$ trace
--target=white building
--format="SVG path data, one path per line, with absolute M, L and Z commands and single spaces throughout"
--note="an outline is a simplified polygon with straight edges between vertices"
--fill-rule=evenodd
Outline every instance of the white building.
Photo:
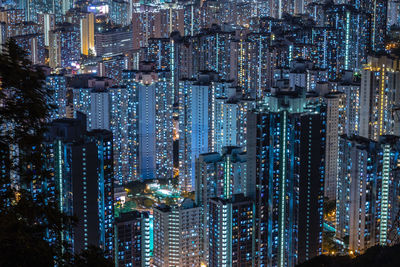
M 174 266 L 185 267 L 200 266 L 202 254 L 203 253 L 201 240 L 202 236 L 201 217 L 201 208 L 195 206 L 194 201 L 190 199 L 186 199 L 178 206 L 171 206 L 162 205 L 153 209 L 154 223 L 153 233 L 154 243 L 154 253 L 153 251 L 154 267 Z

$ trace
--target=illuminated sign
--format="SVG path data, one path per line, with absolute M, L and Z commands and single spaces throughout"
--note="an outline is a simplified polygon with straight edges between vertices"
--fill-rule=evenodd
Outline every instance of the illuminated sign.
M 109 8 L 108 4 L 101 3 L 103 4 L 92 5 L 88 6 L 87 11 L 93 13 L 96 15 L 104 15 L 109 13 Z

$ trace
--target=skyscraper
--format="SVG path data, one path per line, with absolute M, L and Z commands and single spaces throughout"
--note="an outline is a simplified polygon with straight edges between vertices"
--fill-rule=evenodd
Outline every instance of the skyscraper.
M 104 77 L 95 77 L 91 75 L 79 75 L 75 76 L 74 82 L 70 82 L 73 87 L 73 95 L 74 109 L 88 115 L 88 129 L 106 129 L 113 132 L 114 146 L 114 163 L 116 180 L 121 184 L 138 179 L 147 179 L 172 177 L 172 126 L 172 108 L 170 96 L 168 77 L 168 72 L 159 72 L 152 69 L 150 64 L 145 66 L 150 66 L 149 72 L 145 70 L 127 71 L 122 71 L 122 86 L 111 86 L 112 80 Z M 150 155 L 148 159 L 146 168 L 146 155 Z M 143 171 L 148 168 L 147 174 Z
M 91 245 L 98 246 L 104 250 L 107 256 L 112 257 L 114 248 L 114 230 L 113 226 L 114 220 L 113 189 L 113 168 L 112 135 L 110 131 L 100 130 L 86 132 L 86 117 L 78 112 L 78 119 L 61 119 L 53 121 L 49 127 L 49 131 L 46 135 L 46 144 L 49 152 L 46 163 L 48 167 L 54 169 L 53 175 L 54 191 L 61 211 L 69 215 L 75 215 L 78 219 L 78 223 L 71 229 L 62 233 L 63 239 L 72 245 L 73 252 L 77 253 Z
M 146 267 L 150 267 L 150 227 L 149 214 L 145 212 L 132 211 L 125 213 L 121 213 L 119 218 L 116 218 L 115 226 L 116 244 L 115 258 L 117 258 L 118 266 Z
M 231 64 L 231 57 L 234 57 L 235 52 L 232 46 L 235 35 L 233 31 L 225 31 L 219 26 L 214 24 L 209 28 L 204 29 L 201 33 L 191 38 L 190 41 L 192 44 L 193 62 L 193 66 L 196 70 L 195 74 L 200 71 L 205 71 L 203 70 L 212 71 L 218 73 L 221 78 L 225 80 L 231 80 L 236 78 L 236 72 L 233 64 Z
M 210 198 L 218 198 L 223 200 L 231 198 L 235 194 L 246 193 L 249 185 L 246 182 L 246 155 L 241 147 L 234 147 L 224 147 L 221 154 L 216 152 L 200 154 L 196 161 L 195 169 L 196 191 L 195 190 L 196 203 L 201 209 L 202 237 L 204 255 L 204 259 L 207 260 L 209 249 L 209 229 L 208 227 L 210 203 Z
M 95 89 L 90 92 L 90 130 L 100 129 L 111 130 L 111 107 L 110 109 L 111 102 L 110 95 L 107 89 Z
M 361 253 L 370 247 L 377 245 L 387 245 L 389 242 L 389 233 L 396 219 L 399 209 L 399 205 L 397 199 L 399 195 L 398 186 L 400 179 L 399 172 L 397 167 L 399 154 L 399 138 L 395 136 L 380 136 L 378 142 L 361 137 L 356 136 L 352 137 L 342 136 L 340 140 L 339 175 L 338 195 L 337 199 L 336 226 L 337 235 L 342 238 L 349 237 L 349 250 Z
M 129 25 L 131 17 L 130 12 L 131 11 L 129 2 L 120 0 L 112 0 L 110 6 L 110 18 L 113 24 L 118 25 L 122 25 L 124 26 Z
M 345 134 L 349 136 L 358 135 L 360 130 L 360 112 L 361 108 L 360 103 L 361 103 L 360 94 L 360 81 L 348 80 L 350 81 L 344 81 L 339 83 L 337 87 L 337 91 L 342 92 L 344 98 L 340 108 L 341 110 L 339 114 L 343 113 L 344 115 L 338 119 L 341 120 L 339 134 Z
M 178 5 L 169 5 L 167 4 L 158 6 L 156 5 L 150 5 L 145 3 L 136 6 L 133 10 L 132 17 L 134 49 L 139 49 L 148 46 L 148 42 L 149 38 L 168 38 L 173 31 L 179 31 L 183 36 L 184 32 L 184 16 L 182 6 Z
M 255 237 L 255 209 L 254 202 L 250 199 L 240 195 L 233 195 L 230 199 L 211 198 L 209 205 L 209 237 L 208 239 L 209 267 L 224 266 L 254 266 L 255 262 L 255 253 L 254 249 Z
M 113 84 L 116 86 L 120 86 L 122 85 L 123 75 L 123 70 L 130 69 L 129 61 L 129 57 L 124 55 L 119 55 L 115 56 L 112 56 L 104 58 L 100 61 L 98 61 L 97 66 L 97 75 L 101 76 L 108 77 L 113 80 Z
M 136 103 L 134 100 L 135 95 L 134 92 L 134 88 L 130 86 L 123 86 L 119 87 L 108 88 L 111 101 L 111 122 L 110 122 L 114 140 L 114 158 L 115 178 L 121 185 L 137 179 L 137 129 L 132 125 L 131 120 L 135 111 L 134 106 L 135 108 Z M 124 75 L 128 73 L 123 73 Z
M 49 39 L 50 31 L 55 29 L 55 18 L 54 14 L 43 14 L 41 18 L 42 18 L 43 27 L 44 37 L 44 45 L 48 47 L 49 45 Z
M 137 94 L 136 88 L 132 82 L 132 76 L 134 72 L 127 71 L 122 73 L 124 85 L 118 86 L 111 86 L 112 80 L 104 77 L 95 77 L 91 75 L 78 75 L 69 82 L 73 92 L 74 109 L 88 115 L 88 129 L 104 129 L 109 130 L 113 133 L 114 169 L 115 179 L 121 184 L 125 184 L 138 178 L 137 174 L 138 146 L 137 142 L 138 138 L 137 125 L 134 125 L 130 118 L 135 118 L 138 104 L 136 100 Z
M 387 24 L 388 2 L 390 1 L 384 0 L 375 0 L 373 1 L 369 0 L 360 0 L 360 8 L 364 10 L 371 15 L 371 46 L 373 52 L 383 52 L 385 49 L 385 40 L 387 33 Z
M 69 79 L 68 86 L 72 91 L 72 102 L 74 111 L 79 111 L 87 115 L 87 124 L 88 130 L 97 129 L 110 129 L 110 102 L 108 89 L 112 84 L 112 80 L 105 77 L 98 77 L 91 74 L 83 74 L 79 75 L 76 75 Z
M 362 67 L 362 64 L 365 64 L 367 60 L 367 52 L 369 51 L 370 35 L 370 21 L 368 15 L 364 12 L 349 5 L 333 5 L 329 3 L 324 6 L 325 20 L 325 26 L 330 28 L 333 32 L 334 38 L 329 39 L 330 50 L 327 64 L 329 75 L 331 79 L 337 79 L 342 71 L 347 70 L 360 71 Z
M 233 99 L 224 99 L 216 99 L 215 104 L 216 110 L 215 131 L 215 143 L 214 151 L 220 152 L 224 146 L 232 146 L 238 144 L 237 140 L 238 134 L 237 124 L 238 120 L 238 106 Z
M 173 160 L 172 153 L 172 140 L 173 127 L 172 114 L 173 96 L 169 79 L 169 72 L 165 71 L 159 71 L 154 69 L 154 64 L 149 62 L 144 62 L 139 70 L 127 72 L 125 81 L 124 82 L 127 88 L 133 92 L 133 101 L 132 126 L 134 130 L 133 135 L 136 151 L 133 156 L 136 157 L 134 160 L 137 170 L 137 177 L 142 180 L 149 179 L 163 179 L 172 177 Z
M 179 182 L 182 190 L 189 191 L 194 189 L 195 183 L 195 159 L 202 153 L 213 152 L 214 148 L 215 136 L 215 98 L 223 95 L 228 84 L 221 82 L 216 73 L 212 72 L 199 73 L 198 79 L 185 79 L 180 81 L 179 92 Z
M 340 108 L 341 102 L 343 98 L 343 93 L 337 91 L 331 92 L 326 92 L 320 91 L 321 99 L 326 105 L 326 138 L 325 161 L 325 166 L 324 195 L 331 200 L 335 200 L 336 198 L 337 185 L 338 173 L 338 155 L 339 151 L 338 144 L 338 139 L 340 128 Z
M 245 93 L 249 94 L 250 97 L 259 99 L 268 91 L 271 84 L 271 76 L 270 78 L 272 60 L 270 56 L 271 34 L 264 29 L 260 29 L 260 32 L 254 32 L 246 34 L 244 38 L 236 42 L 238 51 L 236 55 L 237 57 L 237 85 L 243 88 Z
M 261 266 L 293 266 L 321 253 L 322 237 L 322 219 L 323 188 L 325 172 L 325 145 L 326 113 L 324 105 L 317 102 L 308 104 L 304 87 L 294 90 L 280 90 L 265 99 L 263 105 L 248 115 L 247 170 L 247 182 L 255 185 L 253 189 L 249 194 L 256 202 L 256 234 L 258 255 L 256 265 Z
M 153 256 L 154 262 L 154 266 L 158 267 L 169 266 L 181 266 L 185 267 L 194 266 L 200 266 L 202 254 L 203 253 L 201 243 L 202 232 L 200 216 L 201 212 L 200 207 L 195 206 L 195 203 L 190 199 L 184 199 L 182 203 L 178 206 L 167 206 L 164 204 L 153 209 L 154 223 L 154 252 Z
M 78 62 L 80 58 L 80 45 L 79 28 L 75 25 L 68 23 L 63 23 L 54 30 L 50 31 L 49 38 L 49 66 L 54 69 L 59 68 L 70 68 Z
M 399 98 L 400 82 L 400 69 L 399 60 L 391 58 L 387 56 L 379 56 L 375 57 L 369 57 L 368 62 L 363 69 L 361 73 L 360 104 L 360 122 L 359 135 L 377 141 L 381 135 L 386 135 L 391 134 L 400 135 L 399 130 L 398 121 L 395 110 Z
M 207 205 L 209 198 L 216 197 L 226 199 L 230 198 L 233 194 L 245 193 L 247 189 L 246 178 L 246 153 L 239 147 L 229 146 L 231 147 L 224 147 L 221 154 L 216 152 L 200 154 L 196 161 L 196 166 L 195 170 L 196 174 L 196 203 L 199 205 Z
M 89 55 L 90 52 L 93 55 L 95 55 L 95 51 L 94 32 L 94 14 L 89 12 L 87 13 L 83 13 L 82 17 L 80 20 L 80 28 L 81 54 L 85 55 Z
M 213 106 L 215 110 L 214 114 L 214 127 L 212 135 L 213 137 L 212 143 L 213 147 L 213 151 L 221 153 L 223 146 L 238 146 L 243 147 L 246 151 L 246 146 L 247 112 L 255 107 L 256 103 L 255 99 L 246 94 L 242 94 L 241 88 L 237 87 L 230 87 L 225 89 L 223 95 L 219 97 L 215 97 Z
M 51 116 L 51 119 L 64 118 L 73 118 L 73 110 L 71 98 L 71 93 L 67 87 L 67 78 L 63 75 L 58 75 L 50 75 L 46 77 L 46 87 L 52 92 L 53 96 L 53 103 L 57 108 Z
M 27 35 L 15 36 L 14 39 L 18 45 L 27 52 L 27 57 L 31 60 L 33 64 L 44 64 L 45 62 L 45 54 L 44 39 L 44 35 L 42 34 L 25 34 Z

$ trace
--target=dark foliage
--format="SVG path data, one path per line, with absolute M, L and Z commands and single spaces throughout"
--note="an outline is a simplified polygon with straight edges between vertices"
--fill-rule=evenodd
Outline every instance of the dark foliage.
M 139 193 L 143 193 L 143 192 L 146 188 L 146 182 L 137 181 L 133 181 L 124 186 L 129 189 L 132 195 L 135 195 Z
M 75 257 L 75 262 L 74 266 L 79 267 L 95 266 L 98 267 L 112 267 L 114 266 L 112 260 L 106 259 L 104 256 L 104 252 L 100 249 L 94 246 L 92 246 L 87 249 L 89 250 L 84 251 Z
M 51 94 L 44 85 L 44 74 L 27 59 L 26 53 L 10 38 L 5 45 L 0 56 L 0 149 L 3 156 L 0 165 L 2 172 L 0 176 L 0 266 L 69 266 L 74 266 L 73 258 L 69 251 L 68 245 L 62 241 L 60 232 L 74 224 L 74 218 L 61 213 L 57 203 L 47 191 L 42 188 L 43 184 L 50 179 L 52 170 L 48 170 L 44 166 L 46 152 L 43 143 L 47 120 L 53 108 L 50 104 Z M 94 262 L 94 255 L 100 255 L 99 263 L 105 261 L 103 256 L 89 251 L 90 262 Z M 85 258 L 87 254 L 76 256 L 80 260 Z M 99 264 L 98 266 L 108 266 Z
M 65 227 L 66 223 L 71 223 L 70 218 L 61 213 L 54 202 L 49 199 L 43 189 L 34 194 L 31 187 L 38 186 L 51 174 L 43 166 L 43 152 L 42 143 L 46 120 L 52 108 L 48 103 L 51 96 L 44 86 L 44 75 L 40 70 L 32 66 L 31 62 L 26 58 L 26 54 L 11 38 L 6 44 L 0 57 L 0 134 L 3 150 L 9 153 L 9 159 L 2 168 L 8 171 L 6 175 L 2 175 L 0 183 L 2 190 L 0 196 L 0 249 L 1 253 L 0 266 L 54 266 L 54 261 L 61 263 L 68 259 L 60 254 L 63 246 L 58 234 Z M 48 238 L 54 238 L 54 245 L 47 242 Z M 51 237 L 50 233 L 54 233 Z
M 316 257 L 302 264 L 298 265 L 298 267 L 362 267 L 366 266 L 383 267 L 391 267 L 400 266 L 400 245 L 397 245 L 389 247 L 375 246 L 367 250 L 365 253 L 354 258 L 347 256 L 326 256 L 324 255 Z

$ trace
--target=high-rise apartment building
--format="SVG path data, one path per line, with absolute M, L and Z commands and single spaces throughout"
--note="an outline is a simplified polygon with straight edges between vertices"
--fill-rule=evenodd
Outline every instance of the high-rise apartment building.
M 53 113 L 50 118 L 52 119 L 65 118 L 73 118 L 72 93 L 68 88 L 67 81 L 67 77 L 63 75 L 59 74 L 54 74 L 46 77 L 46 85 L 47 89 L 51 91 L 53 95 L 53 103 L 50 103 L 56 106 L 56 110 Z
M 129 13 L 132 11 L 129 1 L 116 0 L 112 0 L 110 6 L 110 14 L 109 14 L 111 22 L 115 25 L 117 25 L 126 26 L 130 24 L 131 15 Z
M 208 225 L 209 231 L 208 243 L 209 262 L 208 266 L 212 267 L 223 266 L 255 266 L 255 253 L 254 249 L 255 237 L 255 208 L 254 203 L 251 199 L 239 194 L 231 196 L 229 199 L 211 198 L 209 204 L 209 221 Z
M 154 69 L 154 64 L 144 62 L 139 70 L 126 72 L 126 78 L 124 82 L 128 90 L 133 91 L 133 109 L 131 118 L 131 122 L 133 130 L 133 140 L 135 146 L 134 161 L 135 168 L 137 168 L 137 178 L 142 180 L 159 178 L 157 179 L 171 178 L 173 165 L 172 146 L 173 122 L 172 118 L 173 112 L 172 108 L 173 102 L 173 95 L 171 91 L 171 84 L 169 80 L 169 72 L 163 71 L 158 71 Z
M 54 69 L 59 68 L 70 68 L 77 64 L 80 58 L 80 40 L 79 29 L 76 25 L 68 23 L 63 23 L 54 30 L 50 31 L 49 38 L 49 66 Z
M 345 96 L 342 92 L 334 91 L 328 92 L 322 89 L 317 88 L 321 101 L 325 102 L 326 108 L 326 137 L 325 162 L 324 160 L 325 166 L 324 195 L 331 200 L 336 200 L 337 185 L 338 173 L 338 157 L 339 149 L 338 145 L 339 143 L 338 138 L 340 133 L 341 127 L 341 116 L 343 116 L 341 108 L 342 102 Z M 322 88 L 325 86 L 321 86 Z
M 86 75 L 76 76 L 77 84 L 71 83 L 73 94 L 74 109 L 82 112 L 88 115 L 88 129 L 107 129 L 113 132 L 114 146 L 114 163 L 116 179 L 121 184 L 138 179 L 161 179 L 172 177 L 173 159 L 172 153 L 173 133 L 172 122 L 172 97 L 169 89 L 168 72 L 154 70 L 151 63 L 142 64 L 142 69 L 133 71 L 122 71 L 122 86 L 111 86 L 111 79 Z
M 370 21 L 368 15 L 364 12 L 349 5 L 338 5 L 326 4 L 324 8 L 325 20 L 325 26 L 330 28 L 333 32 L 334 38 L 329 39 L 330 53 L 327 64 L 328 71 L 330 79 L 335 79 L 339 78 L 341 72 L 345 70 L 360 71 L 362 68 L 362 64 L 367 63 L 367 54 L 369 50 L 370 36 Z
M 154 250 L 153 254 L 154 266 L 158 267 L 171 266 L 180 266 L 184 267 L 195 266 L 200 266 L 202 258 L 202 246 L 201 241 L 202 235 L 201 216 L 201 209 L 195 205 L 194 201 L 190 199 L 186 199 L 178 206 L 167 206 L 164 204 L 153 209 L 154 223 L 153 233 L 154 243 Z
M 213 143 L 213 151 L 221 153 L 223 146 L 238 146 L 243 147 L 246 151 L 246 146 L 247 112 L 255 107 L 256 103 L 255 99 L 242 94 L 240 88 L 234 87 L 226 88 L 222 97 L 215 97 L 214 103 L 215 111 L 213 138 L 212 145 Z
M 151 38 L 168 38 L 173 31 L 179 31 L 183 36 L 184 32 L 184 9 L 179 5 L 158 5 L 160 6 L 145 4 L 139 4 L 133 9 L 132 18 L 132 29 L 133 31 L 134 49 L 139 49 L 148 46 L 148 40 Z
M 245 35 L 236 42 L 234 42 L 236 51 L 235 56 L 237 76 L 235 78 L 237 85 L 243 88 L 243 92 L 253 98 L 259 99 L 270 89 L 271 83 L 271 78 L 270 76 L 272 60 L 269 55 L 269 51 L 271 43 L 271 37 L 270 33 L 264 32 L 260 29 L 260 32 L 253 32 Z
M 113 132 L 114 144 L 114 167 L 115 179 L 120 184 L 124 184 L 137 179 L 137 139 L 136 130 L 131 123 L 131 118 L 133 118 L 135 101 L 134 103 L 134 96 L 133 87 L 122 86 L 120 87 L 116 87 L 108 88 L 109 95 L 111 104 L 110 109 L 111 117 L 110 126 Z
M 318 101 L 314 103 L 307 101 L 304 87 L 294 90 L 280 90 L 265 99 L 263 105 L 248 115 L 247 170 L 247 182 L 255 185 L 248 195 L 254 198 L 256 205 L 256 235 L 258 256 L 256 266 L 292 266 L 322 253 L 322 206 L 323 202 L 325 169 L 325 145 L 326 115 L 325 106 Z
M 399 100 L 400 84 L 400 69 L 399 60 L 391 58 L 387 56 L 378 56 L 376 57 L 369 57 L 368 62 L 364 67 L 361 73 L 360 104 L 360 112 L 359 135 L 377 141 L 381 135 L 387 135 L 391 134 L 400 135 L 398 121 L 394 107 Z
M 94 21 L 94 14 L 89 12 L 87 13 L 83 13 L 82 17 L 80 20 L 80 38 L 81 54 L 85 55 L 89 55 L 90 54 L 95 55 L 95 48 Z
M 59 119 L 52 122 L 46 135 L 46 144 L 48 152 L 46 164 L 54 170 L 52 176 L 54 187 L 48 187 L 53 188 L 61 211 L 67 214 L 78 218 L 77 224 L 73 228 L 62 233 L 63 240 L 71 244 L 73 252 L 78 253 L 92 245 L 102 248 L 108 257 L 112 257 L 114 249 L 114 220 L 113 187 L 114 182 L 113 169 L 112 132 L 104 130 L 86 131 L 86 117 L 81 113 L 77 113 L 77 119 Z
M 95 48 L 97 56 L 108 57 L 122 54 L 127 52 L 133 49 L 132 38 L 132 32 L 128 26 L 124 27 L 112 27 L 104 29 L 100 32 L 96 32 L 95 37 L 94 35 L 95 41 Z
M 49 45 L 49 39 L 50 31 L 55 29 L 55 18 L 54 14 L 44 14 L 39 18 L 41 18 L 41 22 L 43 26 L 44 40 L 44 44 L 47 48 Z
M 93 89 L 90 93 L 90 130 L 100 129 L 111 130 L 111 106 L 110 108 L 111 102 L 110 95 L 107 89 Z
M 204 30 L 199 34 L 191 38 L 190 41 L 192 44 L 193 61 L 192 65 L 196 70 L 195 74 L 200 71 L 206 70 L 218 73 L 221 78 L 225 80 L 236 80 L 236 70 L 230 59 L 235 57 L 235 51 L 233 48 L 233 41 L 236 34 L 232 31 L 225 31 L 217 25 L 212 25 L 212 27 Z
M 72 92 L 72 102 L 74 111 L 79 111 L 87 115 L 87 124 L 88 130 L 97 129 L 110 129 L 110 102 L 108 89 L 112 84 L 112 80 L 105 77 L 97 77 L 91 74 L 83 74 L 79 75 L 76 75 L 69 79 L 68 85 Z
M 45 63 L 45 54 L 44 39 L 44 35 L 42 34 L 24 34 L 26 35 L 15 36 L 13 37 L 16 42 L 23 50 L 27 52 L 27 57 L 28 55 L 29 60 L 31 60 L 33 64 L 37 64 L 40 65 Z
M 145 212 L 132 211 L 125 213 L 121 213 L 119 217 L 115 219 L 115 231 L 116 241 L 115 256 L 118 266 L 149 267 L 150 265 L 150 223 L 149 214 Z
M 157 69 L 163 69 L 161 70 L 170 69 L 172 72 L 171 67 L 174 65 L 171 61 L 171 55 L 172 51 L 171 50 L 173 45 L 172 42 L 174 41 L 169 39 L 171 38 L 150 38 L 148 41 L 148 46 L 146 49 L 146 54 L 147 60 L 151 61 L 156 62 Z
M 180 81 L 179 92 L 179 182 L 181 189 L 187 191 L 191 191 L 195 185 L 195 159 L 202 153 L 213 152 L 216 139 L 215 134 L 215 121 L 216 115 L 215 98 L 219 96 L 223 96 L 229 84 L 219 79 L 216 73 L 212 72 L 204 72 L 199 74 L 198 79 L 185 79 Z
M 246 154 L 242 148 L 230 146 L 231 147 L 224 147 L 221 154 L 216 152 L 200 154 L 196 161 L 196 203 L 199 205 L 207 205 L 209 198 L 216 197 L 227 199 L 231 197 L 232 195 L 241 193 L 245 194 L 247 189 L 246 178 Z
M 123 71 L 129 69 L 131 69 L 129 64 L 130 62 L 129 57 L 126 55 L 114 55 L 116 56 L 105 57 L 107 58 L 102 58 L 102 60 L 97 62 L 97 75 L 101 76 L 102 77 L 108 77 L 113 80 L 113 84 L 116 86 L 120 86 L 122 85 L 123 77 Z
M 349 80 L 351 81 L 344 81 L 339 83 L 337 87 L 337 91 L 343 93 L 343 97 L 340 107 L 339 117 L 340 123 L 340 127 L 339 134 L 345 134 L 349 136 L 354 135 L 358 135 L 360 130 L 360 112 L 361 108 L 360 103 L 360 82 Z
M 235 194 L 245 194 L 248 190 L 246 180 L 246 155 L 241 147 L 224 147 L 221 154 L 216 152 L 200 154 L 196 161 L 195 169 L 196 189 L 195 193 L 196 199 L 196 204 L 200 206 L 202 214 L 201 214 L 203 241 L 204 259 L 207 259 L 209 250 L 208 247 L 209 231 L 208 227 L 209 213 L 209 200 L 212 198 L 229 199 Z
M 369 14 L 370 14 L 371 20 L 370 32 L 371 40 L 371 51 L 376 52 L 383 52 L 385 49 L 385 41 L 387 34 L 387 29 L 388 5 L 389 1 L 383 0 L 374 0 L 376 1 L 368 0 L 362 0 L 360 1 L 353 1 L 356 3 L 356 7 L 358 3 L 360 9 Z
M 385 245 L 389 244 L 389 233 L 395 223 L 399 208 L 398 199 L 399 193 L 397 188 L 399 181 L 398 161 L 399 159 L 399 138 L 395 136 L 388 136 L 380 136 L 378 142 L 358 136 L 350 137 L 344 136 L 340 137 L 339 179 L 336 214 L 336 233 L 339 238 L 349 238 L 349 250 L 355 252 L 361 253 L 370 247 L 377 245 Z

